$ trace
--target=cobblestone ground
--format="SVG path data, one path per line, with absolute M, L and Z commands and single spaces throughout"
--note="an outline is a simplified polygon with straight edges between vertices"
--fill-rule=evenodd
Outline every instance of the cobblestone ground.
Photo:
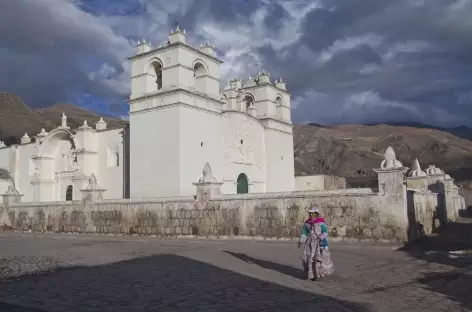
M 331 251 L 336 270 L 334 275 L 322 281 L 307 281 L 300 278 L 299 252 L 294 243 L 259 241 L 214 241 L 131 237 L 13 234 L 0 234 L 0 311 L 34 312 L 79 311 L 125 311 L 129 312 L 140 311 L 307 311 L 433 311 L 469 311 L 472 307 L 472 279 L 470 258 L 463 258 L 460 265 L 449 265 L 443 261 L 434 261 L 440 256 L 413 257 L 387 246 L 349 245 L 332 243 Z

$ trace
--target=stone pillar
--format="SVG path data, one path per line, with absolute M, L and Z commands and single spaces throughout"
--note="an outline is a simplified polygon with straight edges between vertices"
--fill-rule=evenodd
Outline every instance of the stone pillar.
M 395 153 L 392 147 L 388 147 L 385 153 L 384 158 L 379 169 L 373 169 L 378 174 L 379 196 L 390 195 L 402 195 L 405 190 L 404 175 L 407 169 L 403 167 L 400 161 L 397 160 Z
M 388 220 L 388 224 L 381 225 L 387 227 L 392 227 L 395 232 L 395 237 L 401 241 L 408 241 L 408 221 L 407 204 L 406 187 L 404 179 L 404 175 L 407 170 L 396 158 L 395 152 L 392 147 L 388 147 L 384 155 L 384 158 L 379 169 L 374 169 L 378 176 L 380 210 L 379 213 L 383 214 L 382 219 Z
M 415 189 L 422 192 L 428 192 L 428 177 L 426 173 L 420 167 L 418 159 L 414 159 L 411 169 L 408 173 L 407 178 L 407 187 L 411 189 Z
M 443 171 L 434 165 L 430 165 L 425 171 L 428 176 L 428 185 L 429 183 L 428 189 L 432 192 L 438 194 L 437 196 L 438 200 L 437 205 L 437 222 L 435 219 L 436 227 L 443 226 L 447 226 L 448 217 L 447 214 L 447 207 L 445 189 L 445 175 Z
M 3 195 L 3 202 L 6 207 L 8 207 L 12 204 L 14 204 L 21 203 L 21 199 L 23 195 L 19 194 L 19 192 L 12 186 L 8 186 L 8 189 L 6 193 L 4 194 Z
M 3 205 L 0 206 L 0 231 L 3 229 L 11 229 L 13 226 L 9 216 L 9 211 L 11 204 L 16 204 L 21 203 L 21 199 L 23 195 L 19 194 L 19 192 L 12 186 L 8 186 L 8 190 L 7 191 L 3 196 Z
M 94 174 L 92 174 L 89 179 L 89 183 L 87 188 L 80 190 L 82 193 L 82 203 L 83 207 L 82 208 L 85 215 L 86 233 L 96 233 L 96 228 L 91 217 L 93 212 L 91 210 L 92 206 L 91 204 L 101 200 L 103 200 L 103 192 L 106 190 L 100 188 L 97 182 L 97 180 Z
M 90 177 L 88 187 L 79 191 L 83 192 L 82 193 L 82 199 L 84 204 L 84 208 L 88 206 L 88 204 L 93 203 L 97 201 L 103 200 L 103 194 L 106 190 L 100 188 L 97 182 L 97 180 L 94 174 L 93 173 Z
M 211 166 L 206 162 L 202 171 L 202 176 L 197 183 L 193 183 L 196 187 L 196 198 L 197 202 L 202 203 L 209 201 L 213 197 L 220 194 L 220 188 L 223 183 L 217 182 L 216 178 L 212 175 Z
M 448 174 L 444 174 L 444 188 L 445 204 L 446 216 L 448 221 L 455 221 L 459 215 L 458 208 L 455 204 L 454 195 L 454 181 Z

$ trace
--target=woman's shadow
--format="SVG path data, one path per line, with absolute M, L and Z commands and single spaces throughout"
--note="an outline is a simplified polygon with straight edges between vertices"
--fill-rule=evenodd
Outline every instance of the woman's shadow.
M 300 279 L 307 279 L 302 269 L 298 269 L 294 267 L 290 266 L 259 259 L 246 255 L 248 254 L 229 252 L 231 251 L 222 251 L 228 254 L 245 262 L 254 264 L 266 269 L 276 271 L 280 273 L 294 277 Z

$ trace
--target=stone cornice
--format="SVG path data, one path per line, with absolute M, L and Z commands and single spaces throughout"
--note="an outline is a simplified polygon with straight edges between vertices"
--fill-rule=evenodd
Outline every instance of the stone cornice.
M 279 92 L 291 97 L 291 94 L 286 90 L 280 89 L 270 82 L 262 82 L 253 86 L 249 86 L 245 87 L 243 86 L 238 90 L 247 91 L 251 89 L 257 89 L 261 87 L 269 86 Z
M 172 95 L 181 92 L 185 93 L 188 95 L 197 96 L 202 99 L 209 100 L 213 101 L 222 105 L 227 103 L 225 101 L 207 94 L 194 90 L 182 85 L 176 85 L 172 87 L 164 89 L 164 88 L 157 91 L 145 94 L 134 98 L 127 101 L 130 105 L 143 100 L 151 99 L 155 98 L 159 96 L 168 95 Z
M 74 155 L 85 154 L 89 155 L 93 155 L 97 154 L 97 151 L 87 150 L 86 150 L 82 148 L 83 149 L 74 150 L 73 153 Z
M 404 172 L 408 171 L 408 168 L 404 167 L 401 167 L 397 168 L 384 168 L 386 169 L 380 168 L 373 168 L 374 172 L 379 173 L 386 173 L 401 172 L 406 173 Z
M 129 60 L 134 60 L 147 57 L 155 53 L 159 52 L 163 52 L 172 49 L 176 47 L 181 47 L 193 52 L 197 53 L 200 56 L 214 61 L 220 64 L 224 63 L 224 62 L 214 56 L 204 53 L 193 47 L 185 43 L 180 42 L 176 42 L 176 43 L 167 44 L 164 46 L 153 49 L 147 52 L 138 54 L 127 58 Z
M 266 117 L 262 117 L 258 119 L 262 121 L 267 120 L 274 121 L 274 122 L 288 126 L 292 127 L 293 129 L 293 124 L 288 122 L 284 121 L 271 117 L 267 116 L 268 117 L 264 116 Z
M 33 154 L 32 159 L 36 160 L 41 159 L 55 159 L 55 157 L 54 156 L 42 155 L 34 155 Z
M 214 114 L 221 114 L 221 112 L 218 112 L 210 109 L 204 108 L 189 104 L 181 102 L 177 102 L 177 103 L 168 104 L 149 108 L 147 108 L 131 112 L 130 111 L 130 115 L 134 115 L 144 113 L 150 111 L 157 110 L 174 107 L 179 106 L 181 106 L 197 110 L 204 111 Z

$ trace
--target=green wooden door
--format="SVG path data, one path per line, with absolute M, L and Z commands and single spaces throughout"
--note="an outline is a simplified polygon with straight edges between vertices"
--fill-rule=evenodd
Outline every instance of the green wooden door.
M 248 193 L 248 183 L 247 176 L 243 173 L 242 173 L 238 176 L 237 181 L 237 193 L 240 194 Z
M 66 190 L 66 201 L 72 201 L 73 199 L 73 186 L 71 185 L 69 185 Z

